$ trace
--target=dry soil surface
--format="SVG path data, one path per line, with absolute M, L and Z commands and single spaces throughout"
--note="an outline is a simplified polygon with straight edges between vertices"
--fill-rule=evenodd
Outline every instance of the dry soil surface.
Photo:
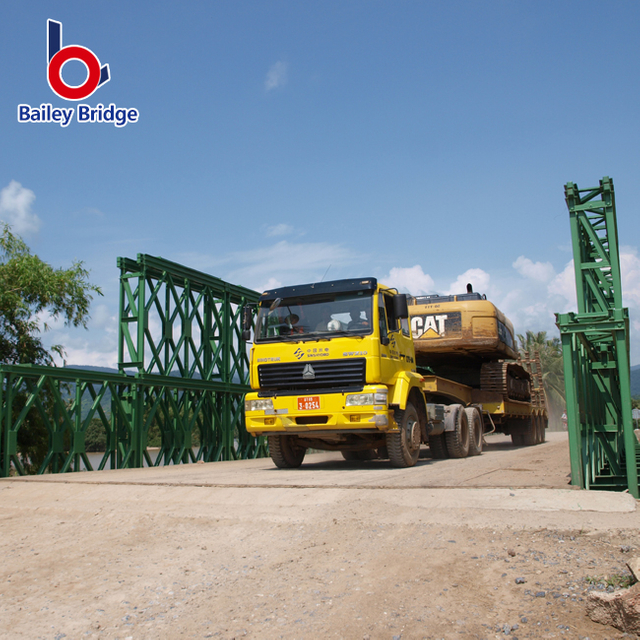
M 640 553 L 640 517 L 635 500 L 630 495 L 579 491 L 568 486 L 568 446 L 565 434 L 549 434 L 550 442 L 531 448 L 516 449 L 502 436 L 490 436 L 483 456 L 464 460 L 421 460 L 414 469 L 396 470 L 383 461 L 352 463 L 332 454 L 309 455 L 300 471 L 277 471 L 268 460 L 190 465 L 158 469 L 120 470 L 0 481 L 0 636 L 4 638 L 130 638 L 379 639 L 447 638 L 623 638 L 623 632 L 594 623 L 584 614 L 587 591 L 621 583 L 629 575 L 624 562 Z

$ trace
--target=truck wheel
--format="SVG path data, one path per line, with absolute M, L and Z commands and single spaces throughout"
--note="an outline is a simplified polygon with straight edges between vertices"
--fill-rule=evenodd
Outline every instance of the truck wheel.
M 445 436 L 447 448 L 450 457 L 455 458 L 466 458 L 469 454 L 470 441 L 469 426 L 466 413 L 464 409 L 461 405 L 453 405 L 450 410 L 457 412 L 454 418 L 455 429 L 452 431 L 446 431 Z
M 297 468 L 301 466 L 306 452 L 306 448 L 294 443 L 292 436 L 268 436 L 268 441 L 270 456 L 275 465 L 279 468 Z
M 437 435 L 433 436 L 429 436 L 428 440 L 429 448 L 431 452 L 431 457 L 434 459 L 446 459 L 448 456 L 445 438 L 444 433 Z
M 523 434 L 524 444 L 526 446 L 532 446 L 538 443 L 536 435 L 537 431 L 535 422 L 536 418 L 532 416 L 525 421 L 525 425 Z
M 534 443 L 537 444 L 541 443 L 541 439 L 542 435 L 541 431 L 542 425 L 541 417 L 539 416 L 532 417 L 533 427 Z
M 517 426 L 511 433 L 512 443 L 517 446 L 531 446 L 537 443 L 536 437 L 535 418 L 531 417 L 524 420 L 521 425 Z
M 411 402 L 407 402 L 405 411 L 396 410 L 395 415 L 395 419 L 400 428 L 399 432 L 386 434 L 387 447 L 390 461 L 393 466 L 401 468 L 410 467 L 415 465 L 419 457 L 421 440 L 421 428 L 417 411 Z
M 546 440 L 546 431 L 548 423 L 548 419 L 544 416 L 540 416 L 540 443 L 544 443 Z
M 483 443 L 483 437 L 484 431 L 482 419 L 478 409 L 474 407 L 465 408 L 469 431 L 469 456 L 479 455 L 482 453 Z

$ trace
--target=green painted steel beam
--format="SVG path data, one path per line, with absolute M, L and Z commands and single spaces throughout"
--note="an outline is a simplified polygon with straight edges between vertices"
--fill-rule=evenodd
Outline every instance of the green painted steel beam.
M 0 366 L 0 476 L 26 472 L 19 454 L 18 435 L 38 420 L 49 436 L 49 449 L 37 473 L 77 471 L 93 468 L 86 451 L 88 428 L 98 428 L 106 439 L 98 469 L 251 458 L 268 455 L 266 439 L 250 436 L 244 427 L 243 400 L 249 388 L 249 358 L 245 344 L 241 341 L 242 305 L 259 300 L 259 293 L 162 259 L 140 254 L 137 260 L 119 257 L 120 279 L 120 301 L 118 345 L 119 373 L 107 373 L 81 369 L 20 365 Z M 160 434 L 162 449 L 154 462 L 148 453 L 148 441 L 152 429 Z
M 629 311 L 623 307 L 614 187 L 610 178 L 604 177 L 597 188 L 579 189 L 575 183 L 566 183 L 565 196 L 569 212 L 575 272 L 578 313 L 556 314 L 556 321 L 561 334 L 566 393 L 572 484 L 584 487 L 628 489 L 636 498 L 640 497 L 638 484 L 640 448 L 633 432 L 631 412 L 629 345 Z

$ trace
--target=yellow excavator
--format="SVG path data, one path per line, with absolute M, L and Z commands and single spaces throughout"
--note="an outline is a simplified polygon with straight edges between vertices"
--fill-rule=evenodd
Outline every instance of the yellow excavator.
M 512 324 L 500 310 L 483 295 L 473 292 L 472 285 L 467 285 L 467 292 L 459 295 L 432 295 L 412 297 L 409 301 L 409 321 L 415 349 L 417 370 L 424 378 L 423 389 L 428 402 L 452 403 L 458 402 L 466 406 L 475 405 L 482 409 L 485 433 L 499 431 L 511 435 L 514 444 L 525 445 L 536 444 L 544 440 L 548 419 L 539 358 L 536 353 L 519 358 Z

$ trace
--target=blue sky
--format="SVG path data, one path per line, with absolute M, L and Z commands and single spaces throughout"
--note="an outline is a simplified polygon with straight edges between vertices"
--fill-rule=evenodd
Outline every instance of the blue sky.
M 56 324 L 47 339 L 67 345 L 68 362 L 114 366 L 117 360 L 118 256 L 159 255 L 254 289 L 315 280 L 371 275 L 416 294 L 457 292 L 470 280 L 512 319 L 518 331 L 555 331 L 552 313 L 575 309 L 569 225 L 562 187 L 570 180 L 588 188 L 608 174 L 616 186 L 624 294 L 632 319 L 632 364 L 640 364 L 640 292 L 639 223 L 635 201 L 640 179 L 639 91 L 638 80 L 640 2 L 415 2 L 403 1 L 237 2 L 5 2 L 0 13 L 0 135 L 0 218 L 11 223 L 40 257 L 59 267 L 82 259 L 106 295 L 94 301 L 89 331 L 70 331 Z M 119 129 L 108 123 L 18 123 L 17 104 L 78 106 L 55 95 L 46 80 L 46 20 L 63 22 L 63 45 L 83 44 L 110 66 L 111 80 L 81 103 L 137 107 L 140 121 Z M 80 62 L 69 62 L 62 75 L 69 84 L 82 84 L 86 75 Z

